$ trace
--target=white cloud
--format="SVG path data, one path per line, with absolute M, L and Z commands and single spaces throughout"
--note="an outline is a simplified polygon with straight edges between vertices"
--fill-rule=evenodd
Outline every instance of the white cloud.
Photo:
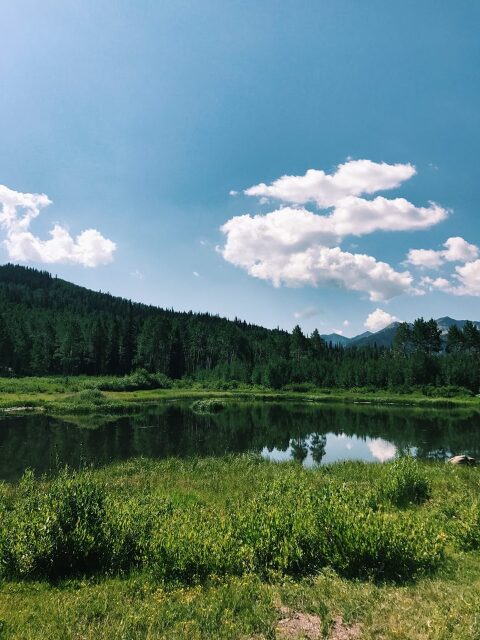
M 376 310 L 370 313 L 364 323 L 364 325 L 369 331 L 376 332 L 384 328 L 390 324 L 400 320 L 395 316 L 390 314 L 379 308 L 376 309 Z
M 388 299 L 409 290 L 412 284 L 412 276 L 407 272 L 397 272 L 391 266 L 368 255 L 346 252 L 337 247 L 328 247 L 339 240 L 331 222 L 331 217 L 320 216 L 306 210 L 287 207 L 267 214 L 253 216 L 247 215 L 234 217 L 222 226 L 221 230 L 226 236 L 225 246 L 220 250 L 225 260 L 246 270 L 251 276 L 270 281 L 276 286 L 284 285 L 293 286 L 330 284 L 351 290 L 368 293 L 372 300 Z
M 415 167 L 409 164 L 400 164 L 390 165 L 386 163 L 376 163 L 365 159 L 348 161 L 338 166 L 335 173 L 329 175 L 321 170 L 310 169 L 302 176 L 291 176 L 285 175 L 268 185 L 261 183 L 244 190 L 245 195 L 272 198 L 288 203 L 305 204 L 309 202 L 315 202 L 318 206 L 323 208 L 333 206 L 347 196 L 356 196 L 394 188 L 410 178 L 416 173 Z
M 367 443 L 368 448 L 372 454 L 372 456 L 381 462 L 384 462 L 394 457 L 396 453 L 396 446 L 380 438 L 376 439 L 370 439 Z
M 459 295 L 465 295 L 480 296 L 480 259 L 474 260 L 476 261 L 469 262 L 464 265 L 456 267 L 456 273 L 455 277 L 460 284 L 453 292 Z
M 349 235 L 360 236 L 378 231 L 403 231 L 429 228 L 447 217 L 448 211 L 433 202 L 426 207 L 417 207 L 404 198 L 389 199 L 381 196 L 368 200 L 358 196 L 396 187 L 416 173 L 415 168 L 409 164 L 397 164 L 375 163 L 368 160 L 349 161 L 337 167 L 332 176 L 311 168 L 304 176 L 283 176 L 269 185 L 261 184 L 251 187 L 244 192 L 248 195 L 276 199 L 291 204 L 262 215 L 243 215 L 232 218 L 220 228 L 226 237 L 225 245 L 220 250 L 225 260 L 246 270 L 251 276 L 271 281 L 275 286 L 332 285 L 369 294 L 371 300 L 385 300 L 404 292 L 416 293 L 412 277 L 408 271 L 395 271 L 391 266 L 368 255 L 343 251 L 338 245 Z M 330 212 L 322 214 L 314 213 L 301 205 L 312 202 L 323 208 L 334 207 Z
M 317 309 L 314 307 L 309 306 L 302 310 L 296 311 L 293 314 L 294 318 L 299 319 L 305 319 L 315 317 L 319 313 Z
M 407 256 L 407 262 L 413 266 L 431 268 L 438 268 L 443 262 L 442 252 L 434 250 L 424 249 L 411 249 Z
M 460 237 L 450 237 L 443 245 L 447 248 L 443 253 L 445 260 L 455 262 L 468 262 L 479 257 L 480 251 L 478 247 L 466 241 Z
M 260 251 L 255 251 L 245 243 L 243 235 L 231 232 L 222 253 L 225 259 L 235 265 L 242 267 L 253 277 L 270 281 L 277 287 L 283 284 L 289 286 L 318 285 L 332 285 L 355 291 L 368 293 L 371 300 L 389 299 L 410 289 L 413 277 L 407 272 L 397 272 L 389 265 L 365 254 L 354 254 L 342 251 L 339 247 L 330 248 L 317 245 L 295 251 L 281 251 L 282 247 L 268 245 L 261 247 L 255 242 Z
M 426 229 L 438 223 L 446 218 L 448 214 L 445 209 L 434 203 L 427 207 L 416 207 L 404 198 L 388 199 L 380 196 L 370 200 L 350 196 L 340 201 L 331 214 L 323 219 L 328 220 L 336 234 L 341 237 L 352 235 L 360 236 L 379 231 L 401 231 Z
M 141 270 L 137 269 L 136 269 L 131 272 L 130 273 L 131 277 L 140 280 L 144 279 L 144 274 Z
M 6 238 L 3 243 L 11 260 L 23 262 L 33 261 L 50 264 L 57 263 L 67 263 L 80 264 L 87 267 L 93 267 L 111 262 L 116 248 L 115 243 L 104 237 L 95 229 L 88 229 L 82 232 L 74 239 L 62 225 L 56 224 L 50 232 L 51 239 L 42 240 L 29 231 L 30 223 L 40 214 L 40 210 L 52 203 L 45 194 L 38 194 L 20 193 L 0 184 L 0 223 L 6 234 Z
M 192 275 L 196 277 L 196 278 L 200 277 L 200 274 L 196 271 L 191 272 L 194 274 Z
M 348 327 L 350 323 L 349 322 L 348 320 L 344 320 L 343 325 L 346 327 Z
M 461 237 L 449 237 L 443 245 L 445 250 L 415 249 L 411 249 L 407 256 L 407 263 L 411 264 L 418 267 L 422 267 L 434 269 L 439 267 L 446 262 L 466 262 L 476 259 L 480 254 L 480 250 L 476 245 L 469 243 Z
M 234 196 L 238 195 L 238 191 L 236 190 L 230 190 L 229 193 L 230 196 Z

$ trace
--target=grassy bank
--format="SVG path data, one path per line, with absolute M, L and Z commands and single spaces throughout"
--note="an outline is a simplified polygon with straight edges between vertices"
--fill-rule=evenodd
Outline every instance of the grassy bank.
M 420 464 L 407 459 L 387 465 L 348 463 L 308 471 L 295 464 L 275 464 L 247 456 L 220 459 L 151 461 L 137 460 L 79 474 L 62 474 L 50 480 L 36 481 L 28 476 L 18 485 L 1 485 L 1 560 L 0 617 L 4 638 L 119 638 L 275 638 L 280 620 L 300 624 L 306 620 L 327 638 L 342 630 L 366 638 L 474 638 L 480 633 L 478 618 L 480 595 L 480 536 L 479 471 L 442 464 Z
M 297 401 L 330 403 L 362 403 L 439 408 L 458 407 L 480 408 L 480 399 L 461 389 L 432 387 L 404 390 L 400 392 L 359 388 L 355 389 L 318 389 L 309 385 L 294 385 L 283 390 L 272 390 L 263 387 L 240 385 L 227 389 L 218 388 L 180 381 L 173 383 L 161 375 L 134 374 L 121 378 L 80 376 L 74 377 L 0 378 L 0 411 L 42 410 L 51 413 L 69 414 L 94 412 L 121 413 L 136 405 L 186 398 L 197 399 L 237 399 L 271 401 Z

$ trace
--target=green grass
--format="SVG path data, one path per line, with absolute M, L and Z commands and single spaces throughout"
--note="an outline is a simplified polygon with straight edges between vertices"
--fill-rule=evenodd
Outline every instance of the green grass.
M 123 413 L 131 406 L 174 399 L 213 400 L 243 399 L 269 401 L 294 401 L 330 403 L 363 403 L 405 406 L 415 406 L 429 408 L 480 407 L 480 399 L 459 389 L 447 388 L 434 388 L 414 389 L 406 393 L 367 389 L 316 389 L 310 385 L 290 385 L 285 390 L 275 391 L 253 385 L 238 385 L 236 389 L 222 390 L 220 382 L 217 389 L 185 381 L 172 382 L 160 374 L 148 374 L 144 372 L 137 372 L 129 376 L 119 377 L 104 376 L 96 377 L 83 376 L 69 377 L 62 376 L 15 378 L 0 378 L 0 410 L 6 411 L 33 410 L 59 414 L 106 413 Z M 97 392 L 97 397 L 93 397 L 91 392 Z
M 203 638 L 274 639 L 282 605 L 292 610 L 317 615 L 326 638 L 334 618 L 362 624 L 362 638 L 452 638 L 462 640 L 480 637 L 480 533 L 480 469 L 404 461 L 387 464 L 343 463 L 306 471 L 297 465 L 266 462 L 254 457 L 228 457 L 221 459 L 134 460 L 79 474 L 62 473 L 55 478 L 36 481 L 29 475 L 18 485 L 0 485 L 3 583 L 0 588 L 0 638 L 103 639 Z

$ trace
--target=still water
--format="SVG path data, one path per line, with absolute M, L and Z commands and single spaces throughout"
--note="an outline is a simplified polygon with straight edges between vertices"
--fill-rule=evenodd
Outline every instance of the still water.
M 344 406 L 285 403 L 230 403 L 220 413 L 213 415 L 198 414 L 191 410 L 190 402 L 180 401 L 145 407 L 128 416 L 85 416 L 63 419 L 43 415 L 7 416 L 0 417 L 0 479 L 11 481 L 18 479 L 26 468 L 33 468 L 37 474 L 53 471 L 66 464 L 74 468 L 84 465 L 98 465 L 139 456 L 157 458 L 172 456 L 218 456 L 228 453 L 255 452 L 273 460 L 296 460 L 306 465 L 325 464 L 343 460 L 384 461 L 391 459 L 397 451 L 409 451 L 418 457 L 443 460 L 452 455 L 464 453 L 480 458 L 480 414 L 473 410 L 434 410 L 356 405 Z

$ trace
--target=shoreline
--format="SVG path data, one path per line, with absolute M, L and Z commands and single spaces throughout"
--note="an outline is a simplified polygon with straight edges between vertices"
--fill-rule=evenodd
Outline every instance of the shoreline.
M 27 413 L 36 411 L 56 414 L 66 412 L 71 414 L 92 413 L 121 413 L 131 408 L 137 408 L 145 405 L 180 400 L 217 399 L 226 401 L 267 402 L 287 402 L 350 405 L 362 405 L 443 409 L 467 408 L 480 410 L 480 396 L 432 397 L 416 392 L 402 394 L 388 391 L 361 391 L 339 390 L 299 391 L 281 391 L 242 388 L 234 390 L 206 389 L 196 387 L 123 391 L 98 391 L 94 386 L 95 380 L 90 381 L 93 386 L 75 387 L 75 379 L 71 379 L 72 392 L 66 389 L 56 390 L 41 389 L 35 392 L 29 389 L 21 390 L 21 379 L 17 388 L 11 383 L 11 390 L 0 392 L 0 415 Z M 79 382 L 83 385 L 88 384 L 83 377 Z M 50 379 L 45 379 L 46 387 Z

